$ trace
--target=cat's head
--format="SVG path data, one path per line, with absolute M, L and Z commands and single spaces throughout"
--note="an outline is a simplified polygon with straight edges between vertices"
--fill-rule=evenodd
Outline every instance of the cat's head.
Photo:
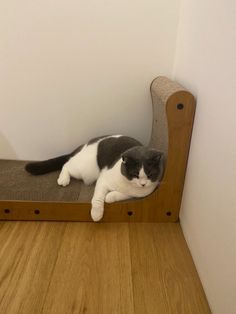
M 137 146 L 127 150 L 122 155 L 121 173 L 129 180 L 136 186 L 141 187 L 147 187 L 151 185 L 155 182 L 159 182 L 162 178 L 164 166 L 164 157 L 163 153 L 159 152 L 156 150 L 141 146 Z

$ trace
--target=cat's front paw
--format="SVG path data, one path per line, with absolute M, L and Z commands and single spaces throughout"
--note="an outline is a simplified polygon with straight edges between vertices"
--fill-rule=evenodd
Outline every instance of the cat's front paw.
M 101 220 L 103 216 L 104 210 L 104 208 L 100 206 L 99 207 L 95 206 L 93 206 L 91 210 L 91 216 L 93 220 L 93 221 L 97 222 Z
M 70 181 L 70 177 L 68 176 L 66 176 L 60 175 L 57 181 L 58 185 L 65 187 L 65 186 L 69 185 Z
M 107 194 L 105 198 L 105 202 L 108 203 L 112 203 L 117 201 L 116 194 L 118 193 L 115 191 L 114 191 L 107 193 Z

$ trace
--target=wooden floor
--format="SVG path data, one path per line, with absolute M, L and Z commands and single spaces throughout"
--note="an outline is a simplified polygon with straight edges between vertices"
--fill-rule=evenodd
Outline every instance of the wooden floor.
M 139 314 L 153 313 L 158 314 L 172 313 L 188 314 L 197 313 L 202 314 L 210 312 L 204 293 L 189 252 L 183 237 L 179 224 L 132 224 L 122 223 L 112 224 L 36 222 L 0 222 L 0 314 L 35 314 L 39 313 L 62 314 L 70 313 L 113 314 L 119 313 L 128 314 L 132 313 Z

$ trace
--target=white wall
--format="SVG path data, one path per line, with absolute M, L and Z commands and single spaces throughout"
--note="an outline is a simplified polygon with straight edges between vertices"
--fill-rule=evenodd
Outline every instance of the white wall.
M 139 1 L 113 0 L 60 0 L 56 1 L 44 0 L 29 1 L 7 0 L 0 3 L 0 152 L 0 158 L 35 159 L 42 159 L 70 151 L 91 137 L 103 134 L 116 133 L 128 134 L 146 142 L 150 134 L 151 122 L 151 103 L 149 93 L 149 86 L 152 79 L 161 74 L 170 75 L 173 67 L 178 11 L 178 0 L 143 0 Z
M 219 0 L 215 1 L 205 0 L 196 1 L 192 0 L 182 0 L 180 19 L 177 42 L 177 50 L 175 62 L 174 77 L 193 91 L 197 97 L 197 109 L 186 181 L 181 213 L 181 223 L 211 307 L 214 314 L 236 314 L 236 308 L 236 2 L 232 0 Z

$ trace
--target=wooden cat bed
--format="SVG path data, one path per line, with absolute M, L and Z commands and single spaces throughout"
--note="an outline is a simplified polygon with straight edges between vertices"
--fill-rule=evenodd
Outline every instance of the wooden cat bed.
M 142 199 L 137 199 L 105 205 L 105 212 L 102 222 L 174 222 L 178 220 L 188 156 L 195 109 L 195 101 L 193 95 L 179 84 L 162 76 L 155 79 L 151 85 L 151 92 L 153 107 L 153 125 L 150 146 L 164 152 L 166 157 L 166 165 L 163 180 L 159 188 L 150 195 Z M 92 221 L 90 215 L 90 202 L 93 192 L 94 186 L 88 187 L 79 181 L 73 179 L 70 185 L 64 188 L 57 185 L 58 172 L 35 177 L 25 172 L 24 167 L 25 161 L 0 160 L 0 220 L 39 220 L 72 221 Z

